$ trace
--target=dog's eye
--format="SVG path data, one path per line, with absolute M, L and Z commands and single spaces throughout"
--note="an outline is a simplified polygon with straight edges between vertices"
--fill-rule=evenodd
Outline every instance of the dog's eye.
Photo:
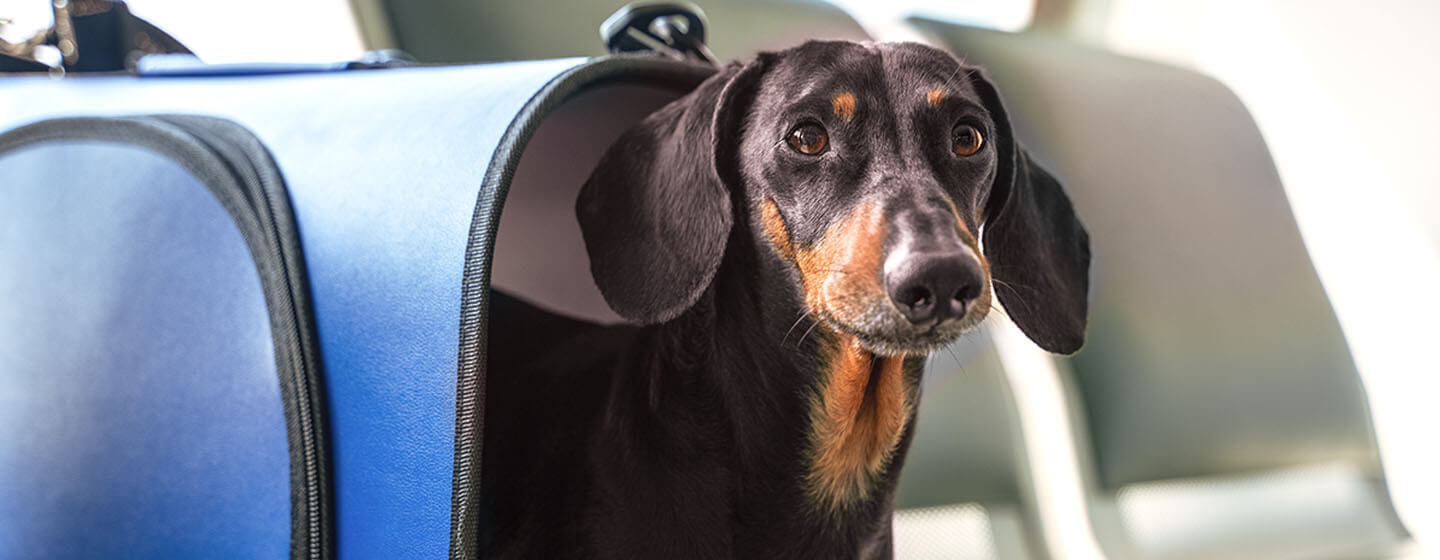
M 789 133 L 787 140 L 790 146 L 799 153 L 807 155 L 817 155 L 823 152 L 828 146 L 828 135 L 823 127 L 814 123 L 806 123 L 798 126 Z
M 966 124 L 961 124 L 956 126 L 952 132 L 952 140 L 954 153 L 959 156 L 969 156 L 979 152 L 983 144 L 983 138 L 980 132 L 976 127 Z

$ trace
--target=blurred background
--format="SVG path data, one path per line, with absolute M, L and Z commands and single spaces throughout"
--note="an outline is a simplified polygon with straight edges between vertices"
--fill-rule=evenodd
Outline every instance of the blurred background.
M 1235 410 L 1273 405 L 1271 424 L 1320 424 L 1358 405 L 1357 420 L 1336 430 L 1354 429 L 1364 448 L 1371 426 L 1383 471 L 1377 492 L 1356 499 L 1382 501 L 1379 518 L 1391 507 L 1421 546 L 1440 547 L 1440 405 L 1440 325 L 1440 105 L 1440 32 L 1440 3 L 1427 0 L 1380 0 L 1363 4 L 1333 0 L 1007 0 L 776 2 L 714 0 L 698 3 L 711 15 L 710 44 L 720 59 L 743 58 L 756 50 L 792 44 L 798 35 L 937 41 L 994 69 L 1014 110 L 1030 118 L 1016 127 L 1047 164 L 1081 180 L 1162 164 L 1141 155 L 1087 161 L 1072 145 L 1146 127 L 1132 122 L 1068 120 L 1054 98 L 1012 86 L 1028 84 L 1097 97 L 1091 82 L 1134 78 L 1165 75 L 1152 94 L 1180 99 L 1199 89 L 1215 101 L 1193 106 L 1195 116 L 1232 101 L 1254 122 L 1235 125 L 1254 139 L 1196 122 L 1170 130 L 1161 118 L 1147 144 L 1171 142 L 1218 156 L 1188 162 L 1195 170 L 1173 182 L 1197 197 L 1192 212 L 1170 207 L 1175 222 L 1235 233 L 1234 246 L 1210 255 L 1203 244 L 1144 247 L 1156 267 L 1213 261 L 1218 280 L 1193 272 L 1181 287 L 1156 297 L 1195 301 L 1133 309 L 1120 301 L 1141 290 L 1122 281 L 1132 261 L 1103 250 L 1107 236 L 1142 236 L 1145 227 L 1166 228 L 1164 221 L 1113 225 L 1149 211 L 1137 198 L 1070 193 L 1098 241 L 1099 305 L 1090 348 L 1066 361 L 1036 354 L 1002 324 L 988 331 L 1016 405 L 1023 476 L 1039 495 L 1027 497 L 1051 535 L 1046 549 L 1065 557 L 1118 556 L 1106 532 L 1128 533 L 1128 550 L 1138 557 L 1312 557 L 1262 547 L 1226 555 L 1165 541 L 1164 518 L 1175 517 L 1180 533 L 1204 532 L 1185 522 L 1209 507 L 1233 518 L 1238 504 L 1261 496 L 1298 503 L 1335 487 L 1301 481 L 1266 495 L 1214 482 L 1222 470 L 1238 484 L 1255 483 L 1246 473 L 1283 471 L 1312 482 L 1330 476 L 1288 472 L 1292 465 L 1344 463 L 1317 450 L 1330 444 L 1311 437 L 1282 459 L 1219 461 L 1224 468 L 1130 469 L 1112 439 L 1144 416 L 1124 413 L 1130 401 L 1114 364 L 1143 362 L 1141 346 L 1174 343 L 1123 331 L 1204 318 L 1215 341 L 1176 331 L 1199 350 L 1154 349 L 1150 357 L 1203 356 L 1209 343 L 1223 348 L 1233 336 L 1268 342 L 1277 323 L 1264 321 L 1266 298 L 1284 298 L 1287 284 L 1268 267 L 1278 259 L 1298 258 L 1297 293 L 1318 278 L 1320 323 L 1336 323 L 1342 336 L 1317 335 L 1301 343 L 1280 342 L 1246 356 L 1259 366 L 1228 377 L 1227 394 L 1255 389 L 1258 401 L 1235 400 Z M 366 49 L 401 48 L 424 62 L 476 62 L 603 54 L 597 24 L 622 4 L 610 1 L 266 0 L 222 4 L 182 0 L 128 0 L 131 11 L 168 32 L 206 62 L 327 62 L 359 58 Z M 1280 210 L 1214 214 L 1209 203 L 1230 209 L 1251 199 L 1205 200 L 1205 170 L 1254 169 L 1269 178 L 1270 163 L 1222 157 L 1229 143 L 1272 159 L 1277 198 Z M 1342 377 L 1353 368 L 1363 385 L 1356 402 L 1287 397 L 1312 391 L 1306 372 L 1333 366 L 1297 357 L 1333 350 Z M 0 10 L 12 27 L 49 17 L 46 2 L 2 0 Z M 1179 479 L 1208 481 L 1231 499 L 1149 489 L 1148 482 Z M 1275 223 L 1283 237 L 1298 231 L 1297 251 L 1263 249 L 1227 264 L 1249 239 L 1262 246 Z M 1248 308 L 1225 302 L 1227 281 L 1248 276 L 1267 278 Z M 1353 502 L 1326 505 L 1358 515 L 1354 521 L 1340 515 L 1295 535 L 1344 532 L 1366 522 Z M 1244 447 L 1266 441 L 1241 435 L 1196 446 L 1222 455 L 1265 456 Z M 1187 391 L 1196 400 L 1207 394 L 1187 381 L 1134 398 Z M 1224 429 L 1285 435 L 1287 430 L 1239 423 Z M 1189 109 L 1138 100 L 1135 107 L 1167 107 L 1166 119 Z M 1040 69 L 1038 62 L 1073 65 L 1074 74 Z M 1105 508 L 1119 509 L 1117 527 L 1107 528 Z M 1171 418 L 1157 421 L 1208 426 L 1209 420 Z M 1046 129 L 1073 131 L 1047 141 Z M 1286 381 L 1268 384 L 1262 375 L 1273 372 Z M 1374 551 L 1345 553 L 1345 557 L 1378 557 Z M 1116 100 L 1090 96 L 1096 108 Z M 1224 86 L 1209 91 L 1200 76 Z M 1009 52 L 1028 52 L 1032 58 L 1007 58 Z M 1183 375 L 1204 376 L 1198 364 Z M 1297 319 L 1296 332 L 1315 327 Z

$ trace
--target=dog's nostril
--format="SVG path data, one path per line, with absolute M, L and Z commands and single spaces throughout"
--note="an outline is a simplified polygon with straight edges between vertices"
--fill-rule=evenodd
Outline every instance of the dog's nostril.
M 981 291 L 978 285 L 974 284 L 965 284 L 955 291 L 951 300 L 952 312 L 953 316 L 958 317 L 963 316 L 967 310 L 968 304 L 978 298 Z
M 913 283 L 894 292 L 892 298 L 900 312 L 910 321 L 917 324 L 929 321 L 935 316 L 938 308 L 935 295 L 931 288 L 923 283 Z
M 978 285 L 972 284 L 966 284 L 961 286 L 954 292 L 953 299 L 956 301 L 967 302 L 978 298 L 980 294 L 980 289 Z
M 923 286 L 913 286 L 901 290 L 897 301 L 902 307 L 914 310 L 931 306 L 932 302 L 933 296 L 929 289 Z

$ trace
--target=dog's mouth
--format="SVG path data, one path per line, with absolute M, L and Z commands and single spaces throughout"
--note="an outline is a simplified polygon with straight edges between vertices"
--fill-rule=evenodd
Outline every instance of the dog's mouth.
M 948 344 L 976 326 L 989 311 L 991 293 L 987 290 L 959 317 L 917 323 L 909 320 L 887 299 L 832 288 L 845 285 L 843 280 L 823 283 L 818 292 L 824 296 L 811 301 L 811 314 L 816 317 L 817 326 L 834 334 L 826 341 L 815 400 L 811 402 L 810 469 L 807 474 L 807 488 L 823 511 L 837 512 L 868 497 L 873 487 L 872 481 L 887 466 L 901 439 L 912 414 L 918 387 L 918 371 L 907 370 L 906 363 L 919 367 L 915 361 Z
M 963 316 L 952 319 L 915 323 L 907 320 L 891 302 L 877 298 L 863 298 L 870 300 L 859 305 L 845 305 L 842 297 L 833 303 L 828 300 L 812 311 L 821 325 L 837 333 L 853 336 L 864 349 L 881 356 L 927 355 L 948 345 L 975 328 L 988 314 L 991 304 L 991 294 L 988 288 L 973 302 Z

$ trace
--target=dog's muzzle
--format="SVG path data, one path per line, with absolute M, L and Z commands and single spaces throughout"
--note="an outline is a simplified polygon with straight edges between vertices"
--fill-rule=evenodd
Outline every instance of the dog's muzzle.
M 983 273 L 978 261 L 968 247 L 958 245 L 952 248 L 912 252 L 888 258 L 884 273 L 884 286 L 893 304 L 911 324 L 923 327 L 936 327 L 952 321 L 957 321 L 966 315 L 975 301 L 981 296 L 984 283 Z

